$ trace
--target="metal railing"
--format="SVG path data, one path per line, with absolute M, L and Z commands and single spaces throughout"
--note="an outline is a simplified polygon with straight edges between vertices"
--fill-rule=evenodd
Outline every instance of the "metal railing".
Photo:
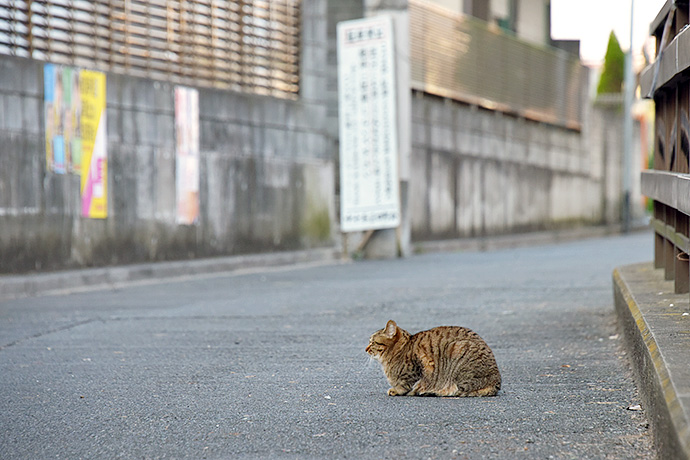
M 300 17 L 300 0 L 242 1 L 206 0 L 0 0 L 0 53 L 104 71 L 164 80 L 190 85 L 222 88 L 293 99 L 299 91 Z
M 657 60 L 643 71 L 640 80 L 642 93 L 654 98 L 656 109 L 655 119 L 656 131 L 655 136 L 654 169 L 642 173 L 642 192 L 655 201 L 652 223 L 655 233 L 655 267 L 664 269 L 666 279 L 674 281 L 675 293 L 687 293 L 690 289 L 690 265 L 687 257 L 690 252 L 690 172 L 688 159 L 690 151 L 690 82 L 684 74 L 690 67 L 690 29 L 685 28 L 688 23 L 688 5 L 669 1 L 663 8 L 653 23 L 651 29 L 657 40 Z
M 580 130 L 582 122 L 582 91 L 585 72 L 578 59 L 559 49 L 537 46 L 515 38 L 491 28 L 485 23 L 464 15 L 453 13 L 423 0 L 409 0 L 410 22 L 411 78 L 413 89 L 493 109 L 517 114 L 526 118 Z

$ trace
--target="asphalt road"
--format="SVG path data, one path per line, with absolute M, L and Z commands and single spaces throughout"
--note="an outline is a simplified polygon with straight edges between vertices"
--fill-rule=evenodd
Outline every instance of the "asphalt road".
M 652 236 L 648 233 L 545 246 L 485 252 L 426 254 L 402 260 L 307 266 L 182 279 L 103 290 L 0 302 L 0 459 L 285 458 L 349 458 L 358 459 L 401 458 L 604 459 L 654 458 L 645 412 L 627 409 L 640 403 L 617 329 L 612 302 L 611 272 L 615 266 L 648 260 L 652 258 Z M 370 361 L 364 351 L 369 335 L 390 319 L 412 332 L 440 325 L 462 325 L 476 330 L 494 350 L 503 378 L 503 390 L 495 398 L 437 398 L 387 397 L 388 386 L 377 362 Z

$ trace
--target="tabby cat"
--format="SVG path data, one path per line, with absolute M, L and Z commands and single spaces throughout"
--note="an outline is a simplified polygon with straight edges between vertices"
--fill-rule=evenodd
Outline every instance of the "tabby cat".
M 391 387 L 388 391 L 389 396 L 454 396 L 461 397 L 484 396 L 495 396 L 501 388 L 501 376 L 493 352 L 480 336 L 467 328 L 451 326 L 438 327 L 412 335 L 399 327 L 391 319 L 385 327 L 372 335 L 366 350 L 369 355 L 379 361 Z

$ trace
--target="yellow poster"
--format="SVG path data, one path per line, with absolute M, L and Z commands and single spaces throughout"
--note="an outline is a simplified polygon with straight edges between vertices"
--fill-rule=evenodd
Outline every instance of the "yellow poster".
M 92 218 L 107 218 L 107 150 L 106 115 L 106 79 L 105 74 L 97 71 L 81 70 L 79 81 L 81 100 L 82 159 L 81 170 L 81 190 L 82 216 Z

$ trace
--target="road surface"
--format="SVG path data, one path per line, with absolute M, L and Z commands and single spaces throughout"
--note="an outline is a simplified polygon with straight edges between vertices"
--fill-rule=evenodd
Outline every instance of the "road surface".
M 343 458 L 362 459 L 399 458 L 518 459 L 655 458 L 644 410 L 629 410 L 640 403 L 618 332 L 612 302 L 611 272 L 615 266 L 648 260 L 652 257 L 652 235 L 646 233 L 542 246 L 491 251 L 426 254 L 400 260 L 308 265 L 135 284 L 115 289 L 0 301 L 0 459 L 229 458 Z M 462 325 L 477 331 L 494 350 L 503 378 L 503 390 L 494 398 L 437 398 L 387 397 L 388 385 L 379 366 L 363 352 L 370 334 L 390 319 L 412 332 L 440 325 Z

